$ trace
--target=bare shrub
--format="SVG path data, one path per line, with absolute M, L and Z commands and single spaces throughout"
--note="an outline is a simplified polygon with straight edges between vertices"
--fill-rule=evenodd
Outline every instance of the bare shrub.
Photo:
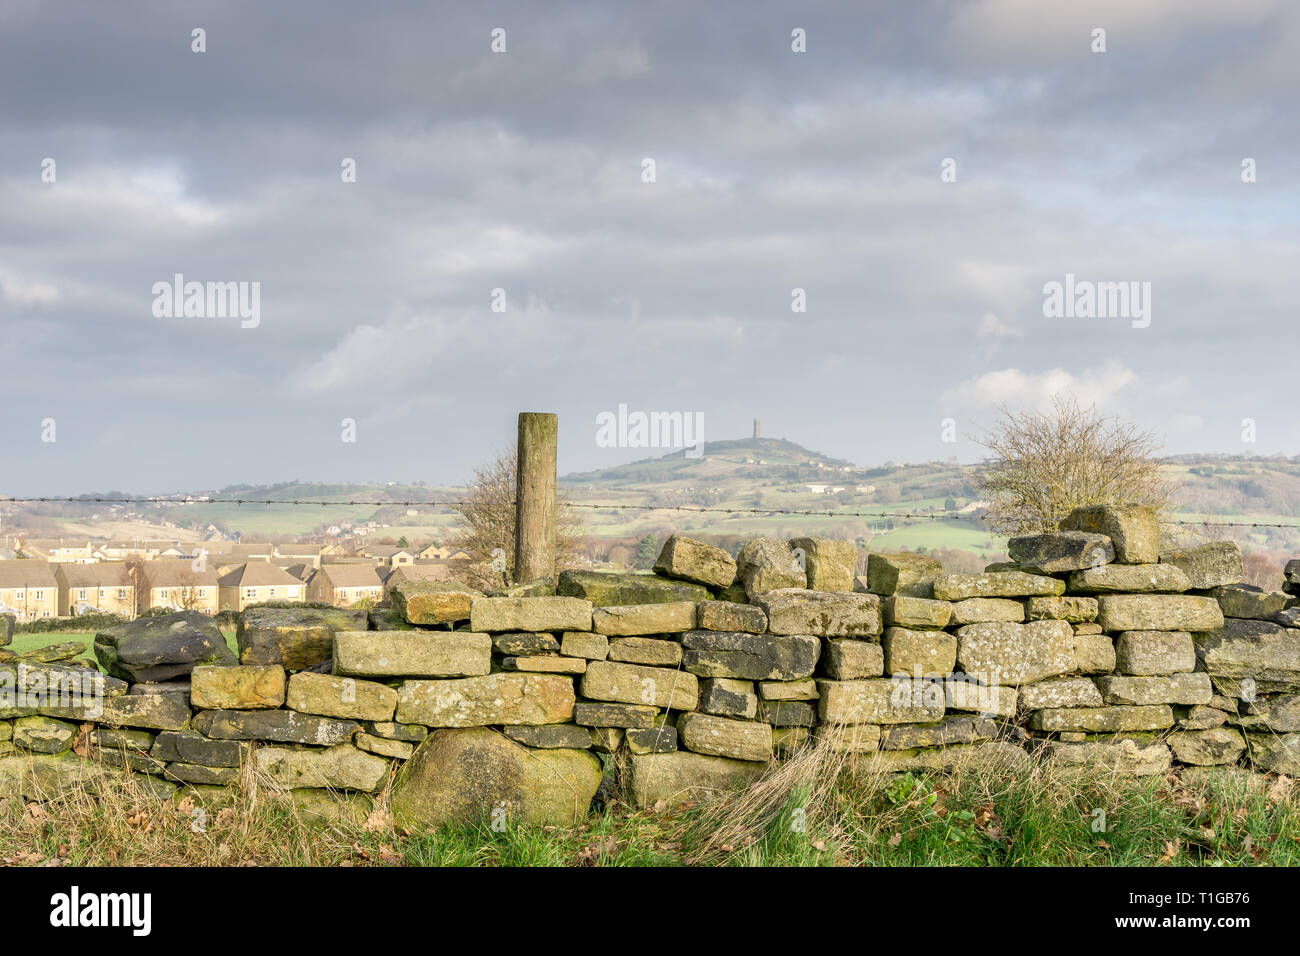
M 989 502 L 985 521 L 994 533 L 1015 535 L 1053 531 L 1075 507 L 1094 504 L 1146 504 L 1167 511 L 1173 488 L 1161 477 L 1159 464 L 1153 456 L 1161 447 L 1155 436 L 1115 417 L 1102 416 L 1094 406 L 1080 407 L 1076 398 L 1057 395 L 1049 411 L 1013 413 L 1002 405 L 1002 420 L 979 441 L 990 453 L 976 483 L 982 497 Z

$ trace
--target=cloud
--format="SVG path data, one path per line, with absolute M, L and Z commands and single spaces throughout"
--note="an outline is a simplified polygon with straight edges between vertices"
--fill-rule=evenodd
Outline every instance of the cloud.
M 1028 373 L 1015 367 L 984 373 L 943 391 L 944 402 L 970 408 L 1006 406 L 1012 409 L 1042 409 L 1048 407 L 1053 397 L 1072 395 L 1085 405 L 1112 406 L 1140 381 L 1138 374 L 1117 360 L 1111 360 L 1101 367 L 1086 369 L 1076 375 L 1060 366 L 1037 373 Z

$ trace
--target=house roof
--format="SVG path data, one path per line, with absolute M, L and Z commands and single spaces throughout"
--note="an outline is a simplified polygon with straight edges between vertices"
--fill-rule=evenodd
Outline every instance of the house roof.
M 195 571 L 190 560 L 184 559 L 162 559 L 142 564 L 149 586 L 153 588 L 163 588 L 197 586 L 210 586 L 219 584 L 219 577 L 217 571 L 209 565 L 204 571 Z
M 267 562 L 255 561 L 240 565 L 220 577 L 219 582 L 221 587 L 300 586 L 303 582 L 278 566 Z
M 377 587 L 382 585 L 375 567 L 368 565 L 339 565 L 331 564 L 323 567 L 319 573 L 325 576 L 326 580 L 334 587 Z
M 99 562 L 92 564 L 68 564 L 60 565 L 56 572 L 56 577 L 71 588 L 128 587 L 131 583 L 125 562 Z
M 21 559 L 0 563 L 0 588 L 53 587 L 57 588 L 57 580 L 53 569 L 48 562 L 32 559 Z

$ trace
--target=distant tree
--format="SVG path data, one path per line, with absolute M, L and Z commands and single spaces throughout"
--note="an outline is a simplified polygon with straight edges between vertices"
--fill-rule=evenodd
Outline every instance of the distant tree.
M 944 511 L 955 511 L 957 508 L 957 503 L 955 498 L 950 496 L 945 498 L 944 507 Z
M 409 541 L 405 535 L 402 535 L 397 541 L 396 546 L 403 549 L 406 549 L 410 547 Z
M 652 567 L 657 559 L 661 549 L 660 543 L 657 537 L 653 535 L 645 535 L 638 544 L 634 560 L 634 566 L 640 569 L 647 569 Z
M 994 533 L 1014 535 L 1056 530 L 1060 522 L 1077 506 L 1096 504 L 1144 504 L 1167 510 L 1172 490 L 1162 478 L 1154 454 L 1161 448 L 1154 435 L 1113 417 L 1103 417 L 1093 405 L 1083 409 L 1074 397 L 1057 396 L 1048 411 L 1012 413 L 1002 406 L 1002 420 L 979 441 L 990 453 L 978 481 L 979 494 L 989 502 L 985 521 Z

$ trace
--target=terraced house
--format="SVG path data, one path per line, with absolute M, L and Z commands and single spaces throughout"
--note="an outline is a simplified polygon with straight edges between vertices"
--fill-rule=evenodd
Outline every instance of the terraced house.
M 346 564 L 326 564 L 312 576 L 308 589 L 308 600 L 315 602 L 328 603 L 340 607 L 354 606 L 361 601 L 379 602 L 383 587 L 376 569 L 370 565 Z
M 142 602 L 146 608 L 160 607 L 175 610 L 195 610 L 208 614 L 216 614 L 219 606 L 219 578 L 217 572 L 209 566 L 202 570 L 195 570 L 192 560 L 159 559 L 144 563 L 141 567 L 145 585 Z
M 91 564 L 59 564 L 54 572 L 58 585 L 58 616 L 96 612 L 110 613 L 132 618 L 136 612 L 136 599 L 135 588 L 126 565 L 121 562 L 100 562 Z
M 58 611 L 58 583 L 52 566 L 46 561 L 26 559 L 0 562 L 0 613 L 13 614 L 19 622 L 57 616 Z
M 249 561 L 220 576 L 219 581 L 219 605 L 221 610 L 243 611 L 248 605 L 275 601 L 289 601 L 300 602 L 304 600 L 306 587 L 302 581 L 277 565 L 263 561 Z

